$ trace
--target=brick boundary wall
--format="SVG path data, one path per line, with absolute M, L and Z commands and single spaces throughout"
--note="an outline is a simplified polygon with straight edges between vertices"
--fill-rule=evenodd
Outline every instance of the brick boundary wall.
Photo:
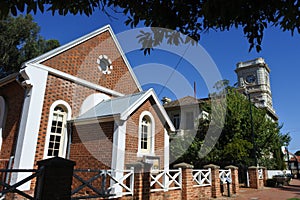
M 248 168 L 249 178 L 250 188 L 259 189 L 263 189 L 266 182 L 266 169 L 264 167 L 260 167 L 252 166 Z M 263 178 L 261 179 L 259 179 L 258 175 L 258 171 L 259 169 L 263 169 Z
M 167 192 L 159 191 L 161 192 L 151 192 L 149 187 L 150 187 L 151 180 L 148 168 L 150 167 L 144 166 L 145 163 L 136 163 L 131 165 L 127 165 L 127 168 L 134 167 L 135 171 L 134 192 L 134 196 L 124 196 L 117 199 L 120 200 L 144 199 L 151 200 L 171 200 L 175 199 L 180 200 L 208 199 L 222 197 L 221 188 L 222 186 L 220 182 L 219 173 L 219 166 L 213 165 L 212 164 L 204 166 L 204 168 L 211 168 L 212 186 L 204 186 L 194 187 L 193 174 L 193 166 L 185 163 L 181 163 L 173 166 L 176 168 L 182 168 L 182 188 L 180 189 L 167 191 Z M 230 190 L 231 194 L 238 194 L 239 190 L 238 173 L 238 168 L 234 166 L 227 166 L 226 169 L 230 169 L 232 174 L 232 182 L 230 185 Z M 228 195 L 226 192 L 222 195 Z M 228 187 L 226 185 L 225 189 Z
M 180 200 L 208 199 L 214 198 L 218 198 L 222 197 L 220 180 L 219 175 L 219 166 L 213 165 L 212 164 L 204 166 L 204 168 L 210 168 L 211 172 L 211 177 L 212 185 L 208 186 L 199 186 L 195 187 L 195 183 L 193 179 L 193 166 L 185 163 L 181 163 L 174 166 L 176 168 L 181 168 L 182 174 L 182 188 L 180 189 L 166 191 L 152 192 L 150 190 L 150 185 L 151 181 L 150 172 L 151 165 L 146 163 L 138 162 L 137 163 L 125 165 L 128 168 L 134 167 L 134 192 L 133 196 L 125 196 L 114 199 L 123 200 L 171 200 L 175 199 Z M 60 181 L 61 183 L 64 182 L 64 189 L 62 189 L 65 196 L 66 188 L 71 188 L 70 181 L 68 181 L 72 179 L 72 173 L 75 163 L 72 161 L 60 158 L 53 158 L 45 160 L 41 163 L 47 162 L 56 164 L 58 161 L 60 165 L 65 165 L 60 163 L 67 163 L 64 170 L 68 169 L 70 173 L 64 173 L 64 177 L 59 176 L 61 180 Z M 234 166 L 227 166 L 226 168 L 231 170 L 232 176 L 232 182 L 230 185 L 231 194 L 237 194 L 239 191 L 238 176 L 238 168 Z M 37 189 L 41 190 L 41 186 L 36 188 L 36 192 L 35 196 L 37 196 Z M 62 187 L 57 187 L 54 189 L 58 190 Z M 43 191 L 44 191 L 48 191 L 44 187 Z M 56 173 L 52 173 L 52 175 L 57 175 Z M 46 181 L 47 177 L 45 177 L 44 181 Z M 262 184 L 264 179 L 261 179 Z M 252 169 L 253 173 L 256 171 Z M 40 179 L 36 182 L 39 183 Z M 56 180 L 53 178 L 50 180 Z M 101 197 L 96 199 L 102 199 Z

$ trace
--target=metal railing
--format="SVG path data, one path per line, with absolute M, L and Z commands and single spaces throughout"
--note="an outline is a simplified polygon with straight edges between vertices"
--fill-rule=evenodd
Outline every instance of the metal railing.
M 210 186 L 211 184 L 211 169 L 209 168 L 210 169 L 193 170 L 193 179 L 194 183 L 193 187 L 202 186 Z
M 85 169 L 75 169 L 73 175 L 73 177 L 76 179 L 73 181 L 74 187 L 71 193 L 72 199 L 82 199 L 99 198 L 103 198 L 112 197 L 118 195 L 118 196 L 127 195 L 133 195 L 134 185 L 134 169 L 126 170 L 107 170 Z M 121 193 L 116 194 L 117 189 Z M 120 172 L 123 174 L 120 177 Z M 115 175 L 118 173 L 118 177 Z
M 0 190 L 0 198 L 5 196 L 6 194 L 11 193 L 16 193 L 26 198 L 31 200 L 35 200 L 36 198 L 31 196 L 28 194 L 18 189 L 17 188 L 22 185 L 31 180 L 39 176 L 42 176 L 44 171 L 44 167 L 42 167 L 38 169 L 0 169 L 0 174 L 1 172 L 6 174 L 6 177 L 9 177 L 11 173 L 29 173 L 27 172 L 33 173 L 22 180 L 13 184 L 8 183 L 10 182 L 0 180 L 0 186 L 2 186 Z M 5 179 L 8 180 L 8 178 Z

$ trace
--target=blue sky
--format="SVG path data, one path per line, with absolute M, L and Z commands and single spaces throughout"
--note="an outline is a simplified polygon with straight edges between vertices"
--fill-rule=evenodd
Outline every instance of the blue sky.
M 264 32 L 263 48 L 260 53 L 253 52 L 248 52 L 249 45 L 241 30 L 234 29 L 230 31 L 222 32 L 211 31 L 201 36 L 200 44 L 207 52 L 211 57 L 217 66 L 223 78 L 230 80 L 231 85 L 237 82 L 234 70 L 237 62 L 250 60 L 259 57 L 263 57 L 271 70 L 270 77 L 274 108 L 279 118 L 280 123 L 283 123 L 282 133 L 289 132 L 292 137 L 292 140 L 289 146 L 289 151 L 294 152 L 300 149 L 300 124 L 299 117 L 300 105 L 299 107 L 300 97 L 299 91 L 300 83 L 300 36 L 296 34 L 292 37 L 289 32 L 281 32 L 278 28 L 270 27 Z M 110 24 L 116 34 L 131 29 L 123 24 L 124 18 L 121 14 L 115 15 L 118 19 L 110 19 L 105 15 L 100 12 L 96 12 L 91 17 L 66 15 L 68 16 L 53 16 L 49 13 L 33 15 L 35 20 L 41 28 L 40 34 L 47 39 L 58 39 L 62 45 L 95 30 L 105 25 Z M 169 54 L 164 54 L 163 59 L 159 56 L 160 52 L 156 51 L 146 58 L 141 51 L 137 51 L 127 54 L 128 59 L 133 68 L 140 65 L 155 61 L 173 67 L 177 64 L 179 59 L 173 59 L 172 55 L 167 59 Z M 203 82 L 200 80 L 190 80 L 190 82 L 197 81 L 197 98 L 207 97 L 207 89 Z M 161 92 L 161 87 L 157 87 L 156 90 L 160 98 L 168 93 L 167 89 Z M 126 46 L 126 42 L 120 41 L 122 47 Z M 178 66 L 186 65 L 183 60 Z

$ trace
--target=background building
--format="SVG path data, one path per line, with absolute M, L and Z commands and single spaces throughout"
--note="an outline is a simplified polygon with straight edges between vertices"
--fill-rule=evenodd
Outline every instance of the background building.
M 263 58 L 255 58 L 257 59 L 237 63 L 235 72 L 237 73 L 238 87 L 242 93 L 243 92 L 247 94 L 256 107 L 266 109 L 268 114 L 273 120 L 277 121 L 278 117 L 275 112 L 273 105 L 271 89 L 270 82 L 270 69 L 266 63 Z

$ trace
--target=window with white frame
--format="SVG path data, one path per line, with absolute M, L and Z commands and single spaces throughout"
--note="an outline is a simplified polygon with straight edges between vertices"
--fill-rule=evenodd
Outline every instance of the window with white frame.
M 150 152 L 151 136 L 151 123 L 148 117 L 144 116 L 142 120 L 141 127 L 141 141 L 140 139 L 141 151 L 144 153 L 148 153 Z
M 154 119 L 150 112 L 146 111 L 145 111 L 140 115 L 139 126 L 139 136 L 138 153 L 141 156 L 146 154 L 147 155 L 153 155 L 154 153 L 154 129 L 155 125 L 154 123 Z
M 51 126 L 50 130 L 50 134 L 47 152 L 47 156 L 49 157 L 56 156 L 62 156 L 63 154 L 63 149 L 65 137 L 67 118 L 67 112 L 61 105 L 55 107 L 53 112 Z

